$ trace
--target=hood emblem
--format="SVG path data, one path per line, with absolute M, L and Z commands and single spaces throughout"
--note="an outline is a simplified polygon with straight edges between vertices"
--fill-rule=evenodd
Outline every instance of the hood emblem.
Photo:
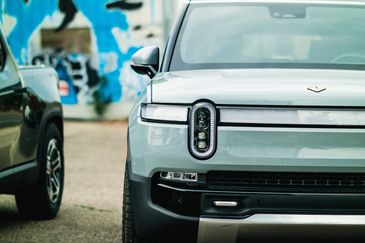
M 318 93 L 322 92 L 326 90 L 327 89 L 318 85 L 315 85 L 310 87 L 309 86 L 308 90 L 313 92 Z

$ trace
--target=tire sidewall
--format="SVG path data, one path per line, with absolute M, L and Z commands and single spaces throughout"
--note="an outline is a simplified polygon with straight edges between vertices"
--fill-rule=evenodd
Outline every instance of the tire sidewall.
M 58 129 L 55 124 L 50 124 L 47 128 L 43 137 L 40 142 L 40 146 L 38 150 L 37 159 L 39 166 L 39 180 L 38 178 L 40 191 L 44 204 L 45 203 L 44 207 L 47 207 L 50 213 L 56 215 L 58 212 L 61 205 L 63 192 L 64 182 L 64 162 L 63 143 L 62 138 Z M 47 189 L 47 155 L 49 143 L 54 139 L 58 142 L 56 146 L 60 152 L 61 159 L 60 182 L 60 194 L 56 202 L 54 203 L 50 200 Z

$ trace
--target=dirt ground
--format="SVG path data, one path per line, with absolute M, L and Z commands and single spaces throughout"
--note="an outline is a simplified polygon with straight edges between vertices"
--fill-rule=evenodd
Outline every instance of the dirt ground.
M 126 147 L 127 124 L 123 122 L 65 122 L 65 150 L 66 170 L 65 187 L 62 207 L 57 219 L 49 221 L 30 221 L 20 217 L 15 206 L 14 196 L 0 195 L 0 242 L 121 242 L 121 220 L 122 188 Z

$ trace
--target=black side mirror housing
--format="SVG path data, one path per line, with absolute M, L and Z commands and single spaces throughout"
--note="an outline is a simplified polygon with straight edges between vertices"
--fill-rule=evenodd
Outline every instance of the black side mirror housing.
M 136 73 L 144 75 L 148 75 L 152 79 L 157 73 L 159 69 L 159 55 L 160 57 L 159 48 L 156 46 L 149 46 L 141 49 L 134 54 L 132 58 L 132 63 L 131 67 Z

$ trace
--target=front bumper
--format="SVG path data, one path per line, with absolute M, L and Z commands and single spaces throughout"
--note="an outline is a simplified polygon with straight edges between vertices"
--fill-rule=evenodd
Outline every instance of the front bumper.
M 365 176 L 363 136 L 365 129 L 293 128 L 247 127 L 218 127 L 217 151 L 213 158 L 203 161 L 194 159 L 188 152 L 188 129 L 187 125 L 155 124 L 145 123 L 138 118 L 129 126 L 129 152 L 132 198 L 136 231 L 142 238 L 155 242 L 249 242 L 250 240 L 287 242 L 288 238 L 299 239 L 310 239 L 333 238 L 337 240 L 342 237 L 343 242 L 356 241 L 365 235 L 365 220 L 358 225 L 351 222 L 363 221 L 365 213 L 365 179 L 360 179 L 361 192 L 356 188 L 352 191 L 345 188 L 344 192 L 338 191 L 313 191 L 298 190 L 278 191 L 275 184 L 272 189 L 248 190 L 240 187 L 236 190 L 219 189 L 220 185 L 216 188 L 204 188 L 188 187 L 174 183 L 164 183 L 155 180 L 155 176 L 162 172 L 174 172 L 197 173 L 205 175 L 213 171 L 277 173 L 281 183 L 288 183 L 281 179 L 281 173 L 340 173 L 360 173 Z M 214 200 L 237 201 L 239 206 L 235 208 L 222 208 L 212 207 Z M 347 179 L 341 177 L 324 178 L 327 185 L 346 187 Z M 320 186 L 320 181 L 313 182 L 311 178 L 301 178 L 303 186 Z M 318 217 L 322 224 L 314 224 L 303 219 L 309 215 Z M 296 218 L 296 223 L 284 223 L 290 218 Z M 349 184 L 357 187 L 357 179 Z M 322 219 L 334 220 L 333 224 Z M 231 183 L 230 187 L 237 187 Z
M 306 242 L 315 240 L 315 242 L 327 242 L 331 241 L 338 242 L 364 242 L 365 238 L 365 215 L 312 215 L 290 214 L 256 214 L 244 219 L 226 219 L 200 218 L 198 242 L 220 243 L 223 242 L 227 243 L 244 242 L 287 242 L 291 240 L 298 242 Z
M 151 196 L 151 180 L 147 178 L 134 175 L 130 173 L 130 182 L 131 196 L 133 208 L 133 213 L 136 233 L 143 239 L 157 243 L 164 242 L 182 242 L 186 243 L 193 242 L 197 242 L 199 218 L 195 217 L 190 217 L 177 214 L 152 203 Z
M 362 242 L 365 238 L 365 194 L 304 193 L 282 192 L 278 193 L 268 192 L 247 192 L 188 189 L 182 185 L 162 183 L 152 178 L 142 177 L 131 174 L 130 181 L 136 233 L 144 239 L 154 242 L 269 242 L 285 242 L 289 239 L 302 240 L 326 240 L 331 239 L 349 242 Z M 238 206 L 234 208 L 215 207 L 213 201 L 236 201 Z

